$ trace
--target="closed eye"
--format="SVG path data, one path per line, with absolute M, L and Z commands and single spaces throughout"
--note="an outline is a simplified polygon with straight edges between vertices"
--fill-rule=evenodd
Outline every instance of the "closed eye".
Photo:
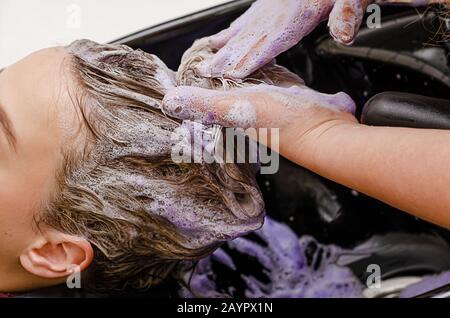
M 16 144 L 16 140 L 12 123 L 1 104 L 0 105 L 0 130 L 5 136 L 10 146 L 15 150 Z M 4 68 L 0 70 L 0 74 L 3 72 Z

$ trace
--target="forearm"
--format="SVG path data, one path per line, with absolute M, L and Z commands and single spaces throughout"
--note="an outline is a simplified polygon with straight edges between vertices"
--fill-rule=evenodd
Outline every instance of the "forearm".
M 331 95 L 321 94 L 301 85 L 288 87 L 278 87 L 261 84 L 256 87 L 246 87 L 228 91 L 211 91 L 206 89 L 190 87 L 178 87 L 164 97 L 163 106 L 164 112 L 181 119 L 199 120 L 208 124 L 216 123 L 226 127 L 259 128 L 270 127 L 279 128 L 279 152 L 288 159 L 334 181 L 376 198 L 398 208 L 428 220 L 450 228 L 450 131 L 363 126 L 359 124 L 351 113 L 356 108 L 349 96 L 343 93 Z M 276 142 L 259 140 L 268 143 L 268 147 L 276 147 Z
M 376 198 L 402 210 L 446 227 L 450 229 L 450 132 L 441 130 L 433 130 L 386 127 L 371 127 L 353 123 L 347 123 L 333 126 L 311 135 L 307 142 L 298 147 L 292 147 L 290 151 L 285 151 L 290 159 L 323 176 L 351 188 Z M 295 154 L 295 148 L 300 152 Z

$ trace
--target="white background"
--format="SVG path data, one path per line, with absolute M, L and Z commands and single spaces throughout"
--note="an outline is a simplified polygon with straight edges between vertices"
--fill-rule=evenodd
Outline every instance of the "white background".
M 100 42 L 107 42 L 162 22 L 226 2 L 226 0 L 0 0 L 0 68 L 10 64 L 36 50 L 51 46 L 67 44 L 76 39 L 86 38 Z

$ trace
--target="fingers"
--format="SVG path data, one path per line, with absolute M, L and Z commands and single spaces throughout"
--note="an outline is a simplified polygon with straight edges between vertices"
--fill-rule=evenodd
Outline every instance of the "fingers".
M 222 77 L 236 79 L 242 79 L 247 77 L 282 53 L 296 44 L 306 35 L 314 29 L 331 9 L 333 1 L 323 1 L 323 6 L 311 8 L 308 1 L 285 1 L 261 0 L 257 2 L 227 30 L 211 38 L 211 45 L 216 48 L 220 48 L 214 56 L 200 63 L 197 68 L 199 75 L 206 77 Z
M 193 87 L 182 86 L 170 90 L 163 99 L 162 108 L 163 112 L 173 117 L 185 120 L 199 121 L 205 124 L 218 124 L 227 127 L 232 127 L 247 128 L 256 126 L 256 114 L 255 107 L 245 89 L 241 89 L 241 94 L 235 95 L 229 92 L 217 91 Z
M 300 37 L 302 36 L 300 32 L 295 32 L 296 36 L 290 37 L 284 37 L 282 32 L 274 34 L 267 33 L 263 31 L 259 32 L 250 31 L 233 38 L 211 58 L 200 63 L 197 68 L 201 76 L 212 77 L 222 77 L 234 79 L 242 79 L 249 76 L 270 62 L 277 56 L 290 48 L 298 42 Z
M 226 29 L 214 35 L 209 37 L 210 44 L 212 48 L 216 49 L 220 49 L 226 45 L 232 38 L 236 36 L 241 32 L 246 32 L 245 30 L 249 28 L 249 23 L 253 20 L 258 16 L 257 12 L 261 9 L 261 5 L 264 5 L 264 2 L 268 2 L 273 0 L 260 0 L 253 3 L 247 11 L 234 21 L 230 24 L 229 28 Z
M 216 34 L 209 37 L 209 41 L 212 48 L 217 49 L 219 49 L 226 45 L 227 42 L 239 32 L 240 32 L 243 27 L 244 27 L 245 21 L 245 16 L 242 16 L 236 20 L 226 29 Z
M 323 94 L 306 87 L 295 86 L 283 88 L 262 84 L 252 87 L 242 88 L 226 91 L 217 91 L 193 87 L 183 86 L 169 90 L 163 100 L 162 111 L 170 116 L 184 120 L 199 121 L 206 125 L 217 124 L 226 127 L 240 128 L 281 127 L 295 118 L 300 118 L 304 115 L 304 111 L 313 107 L 326 108 L 336 111 L 354 113 L 356 107 L 351 97 L 342 92 L 335 94 Z
M 348 45 L 352 44 L 359 30 L 368 5 L 371 3 L 386 4 L 404 4 L 410 6 L 424 6 L 433 3 L 444 3 L 449 0 L 337 0 L 329 16 L 328 27 L 329 25 L 330 34 L 336 41 L 342 44 Z
M 278 26 L 279 29 L 275 29 L 267 30 L 264 28 L 260 30 L 249 29 L 245 31 L 241 31 L 238 35 L 231 37 L 227 43 L 212 57 L 199 64 L 198 68 L 200 76 L 211 77 L 222 77 L 234 79 L 242 79 L 248 77 L 256 71 L 260 69 L 280 54 L 294 46 L 320 22 L 319 15 L 319 11 L 312 13 L 305 12 L 311 20 L 302 24 L 289 23 L 284 26 Z M 307 20 L 299 18 L 299 22 Z
M 330 14 L 328 24 L 331 36 L 338 42 L 347 45 L 352 44 L 356 35 L 358 32 L 362 22 L 367 7 L 371 0 L 337 0 Z
M 316 107 L 327 108 L 335 111 L 351 113 L 354 114 L 356 109 L 356 105 L 350 96 L 343 92 L 339 92 L 334 94 L 327 94 L 318 92 L 312 89 L 305 86 L 294 86 L 287 89 L 279 88 L 280 92 L 283 92 L 283 95 L 288 96 L 287 91 L 291 95 L 289 99 L 290 103 L 286 104 L 291 107 L 293 105 L 298 109 L 312 107 Z
M 257 12 L 263 1 L 257 1 L 252 4 L 249 10 L 248 10 L 231 24 L 230 27 L 208 38 L 211 49 L 219 50 L 214 57 L 199 63 L 196 68 L 199 75 L 205 77 L 220 77 L 224 75 L 223 70 L 227 64 L 231 65 L 229 61 L 230 57 L 226 55 L 226 52 L 235 52 L 234 47 L 230 47 L 229 42 L 236 37 L 242 37 L 243 34 L 247 35 L 249 31 L 249 21 L 251 21 L 257 16 Z
M 240 79 L 245 78 L 272 60 L 275 56 L 279 54 L 278 50 L 271 50 L 270 45 L 270 41 L 267 34 L 255 34 L 250 33 L 240 39 L 234 39 L 217 53 L 211 62 L 211 75 L 214 77 L 219 77 L 223 76 L 227 78 Z
M 216 34 L 211 36 L 208 38 L 211 48 L 218 49 L 222 48 L 230 39 L 233 35 L 230 28 L 228 28 Z
M 236 50 L 233 45 L 229 44 L 231 40 L 240 30 L 240 25 L 239 21 L 235 21 L 236 24 L 232 24 L 229 28 L 220 32 L 219 33 L 208 38 L 209 44 L 211 48 L 218 50 L 212 57 L 205 60 L 201 62 L 196 66 L 197 74 L 203 77 L 222 77 L 224 72 L 223 71 L 227 66 L 231 65 L 230 60 L 232 60 L 234 56 L 239 55 L 242 50 Z

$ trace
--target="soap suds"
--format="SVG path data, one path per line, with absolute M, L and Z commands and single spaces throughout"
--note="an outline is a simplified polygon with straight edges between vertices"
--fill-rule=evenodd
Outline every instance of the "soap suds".
M 161 102 L 167 90 L 176 87 L 175 73 L 167 68 L 161 60 L 153 55 L 121 45 L 105 45 L 86 40 L 73 42 L 67 49 L 77 59 L 80 76 L 89 94 L 82 105 L 87 111 L 88 116 L 95 119 L 95 130 L 97 135 L 81 163 L 71 174 L 71 185 L 84 192 L 93 194 L 92 209 L 112 218 L 125 220 L 134 217 L 136 211 L 142 211 L 169 221 L 184 238 L 187 247 L 194 249 L 216 245 L 243 235 L 261 227 L 264 219 L 264 204 L 255 179 L 253 168 L 248 164 L 218 163 L 208 164 L 202 161 L 193 164 L 175 163 L 171 159 L 174 142 L 173 138 L 180 127 L 189 133 L 192 141 L 200 141 L 200 149 L 210 151 L 221 128 L 188 122 L 181 122 L 165 116 L 161 110 Z M 193 82 L 196 77 L 191 73 Z
M 231 24 L 228 29 L 209 39 L 211 45 L 218 50 L 217 54 L 203 61 L 199 66 L 200 74 L 205 77 L 223 77 L 237 79 L 245 78 L 265 65 L 277 56 L 297 43 L 302 38 L 313 30 L 318 23 L 326 18 L 332 7 L 334 1 L 304 1 L 296 0 L 286 1 L 258 0 L 244 14 Z M 278 12 L 274 15 L 267 14 L 267 12 Z
M 254 127 L 256 122 L 256 112 L 253 105 L 247 100 L 237 100 L 231 107 L 225 118 L 229 122 L 234 124 L 237 127 L 241 127 L 245 128 L 250 127 Z
M 178 88 L 171 90 L 164 98 L 162 107 L 164 112 L 177 118 L 199 121 L 206 124 L 220 123 L 229 127 L 252 128 L 276 128 L 286 121 L 291 120 L 293 115 L 298 114 L 298 110 L 313 107 L 322 107 L 337 111 L 354 112 L 356 108 L 355 104 L 349 96 L 342 92 L 335 94 L 323 94 L 306 87 L 303 80 L 295 74 L 283 67 L 271 62 L 244 79 L 227 79 L 223 77 L 214 77 L 206 78 L 199 76 L 198 64 L 216 54 L 207 39 L 199 39 L 184 53 L 176 78 Z M 259 100 L 259 104 L 273 105 L 273 113 L 263 109 L 260 116 L 251 101 L 261 98 L 266 100 Z
M 182 288 L 181 297 L 236 297 L 236 286 L 229 285 L 224 277 L 224 273 L 215 271 L 216 264 L 220 264 L 239 277 L 244 284 L 244 296 L 250 298 L 315 298 L 338 297 L 362 297 L 363 286 L 360 282 L 347 267 L 337 265 L 339 257 L 347 251 L 333 245 L 321 245 L 309 236 L 298 237 L 290 228 L 267 217 L 264 227 L 254 233 L 259 239 L 239 238 L 227 243 L 225 247 L 219 249 L 210 257 L 200 261 L 193 273 L 186 273 L 185 279 L 191 289 Z M 229 253 L 238 254 L 243 258 L 256 260 L 259 265 L 252 268 L 251 273 L 242 273 Z
M 434 290 L 441 288 L 450 284 L 450 271 L 447 271 L 437 275 L 428 276 L 424 278 L 419 282 L 409 286 L 404 289 L 400 294 L 400 298 L 411 298 L 416 297 Z M 449 293 L 447 290 L 447 294 Z

